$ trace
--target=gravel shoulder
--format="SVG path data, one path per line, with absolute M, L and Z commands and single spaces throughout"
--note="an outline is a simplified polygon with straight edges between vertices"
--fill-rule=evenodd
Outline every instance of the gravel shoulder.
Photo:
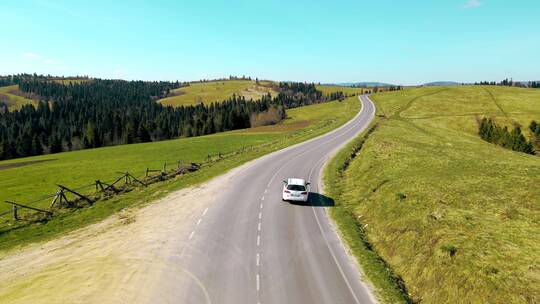
M 172 252 L 181 252 L 195 221 L 211 203 L 213 199 L 227 184 L 228 180 L 250 163 L 248 163 L 201 185 L 179 190 L 156 202 L 138 209 L 128 209 L 101 222 L 76 231 L 65 236 L 42 244 L 34 244 L 19 250 L 11 251 L 0 258 L 0 282 L 0 297 L 4 303 L 78 303 L 82 302 L 103 303 L 111 303 L 154 302 L 159 299 L 159 295 L 151 294 L 153 284 L 159 284 L 163 279 L 162 274 L 164 269 L 177 266 L 169 262 Z M 167 272 L 189 277 L 189 273 L 180 270 Z

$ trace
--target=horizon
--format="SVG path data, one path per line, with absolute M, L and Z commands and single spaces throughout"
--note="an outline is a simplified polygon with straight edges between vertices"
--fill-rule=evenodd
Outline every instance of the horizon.
M 196 81 L 203 79 L 226 78 L 230 75 L 243 75 L 261 79 L 323 83 L 379 82 L 407 86 L 442 81 L 469 83 L 484 81 L 499 81 L 506 78 L 518 81 L 533 81 L 538 79 L 540 45 L 535 32 L 540 24 L 534 12 L 540 10 L 540 3 L 529 1 L 507 7 L 503 1 L 458 0 L 433 3 L 426 1 L 411 4 L 362 1 L 341 1 L 341 5 L 328 7 L 322 2 L 300 2 L 285 4 L 279 1 L 261 3 L 208 1 L 193 3 L 160 2 L 159 6 L 143 1 L 133 5 L 121 0 L 112 4 L 102 1 L 87 3 L 36 0 L 0 4 L 0 16 L 11 30 L 5 32 L 4 41 L 10 41 L 10 47 L 0 49 L 0 75 L 31 73 L 61 76 L 87 75 L 93 78 L 140 80 Z

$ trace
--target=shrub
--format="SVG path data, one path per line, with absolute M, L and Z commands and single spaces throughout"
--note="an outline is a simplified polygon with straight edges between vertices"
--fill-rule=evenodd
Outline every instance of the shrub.
M 446 245 L 441 246 L 441 250 L 446 253 L 451 257 L 454 257 L 457 252 L 457 247 L 453 245 L 449 244 L 444 244 Z

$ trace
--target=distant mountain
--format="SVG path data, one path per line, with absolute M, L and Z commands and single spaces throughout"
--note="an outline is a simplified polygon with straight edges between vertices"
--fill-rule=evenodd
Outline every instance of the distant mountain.
M 329 85 L 342 86 L 346 86 L 353 87 L 351 86 L 358 87 L 377 87 L 390 86 L 394 86 L 395 85 L 386 83 L 378 82 L 350 82 L 348 83 L 340 83 L 326 84 Z
M 424 86 L 458 86 L 462 84 L 457 82 L 451 81 L 437 81 L 433 82 L 425 83 Z

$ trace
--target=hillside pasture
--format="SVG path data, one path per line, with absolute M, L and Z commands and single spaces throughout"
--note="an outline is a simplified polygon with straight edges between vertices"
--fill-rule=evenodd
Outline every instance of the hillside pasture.
M 340 92 L 340 91 L 348 95 L 362 94 L 368 89 L 364 88 L 358 88 L 342 86 L 322 85 L 316 85 L 316 89 L 323 92 L 324 95 L 329 95 L 333 93 Z
M 540 90 L 504 87 L 479 86 L 421 88 L 373 95 L 379 115 L 385 114 L 385 118 L 379 118 L 379 126 L 343 173 L 337 186 L 341 188 L 335 199 L 340 210 L 346 210 L 363 230 L 373 248 L 404 283 L 413 302 L 438 303 L 481 303 L 538 303 L 540 299 L 540 182 L 540 157 L 512 151 L 484 141 L 478 136 L 478 118 L 491 117 L 499 123 L 511 127 L 517 124 L 528 125 L 531 119 L 540 120 Z M 359 237 L 349 236 L 353 240 Z
M 262 81 L 258 84 L 254 81 L 244 80 L 225 80 L 223 81 L 199 82 L 189 84 L 189 86 L 176 89 L 171 92 L 172 96 L 161 99 L 157 101 L 165 105 L 178 106 L 194 105 L 201 103 L 208 104 L 214 102 L 220 102 L 229 98 L 234 95 L 243 96 L 247 99 L 251 99 L 256 100 L 267 94 L 276 95 L 277 93 L 271 86 L 272 82 Z
M 0 102 L 4 103 L 8 106 L 8 110 L 11 111 L 20 109 L 23 105 L 30 104 L 36 106 L 38 102 L 37 100 L 25 97 L 23 93 L 19 89 L 18 85 L 12 85 L 10 86 L 0 87 Z

